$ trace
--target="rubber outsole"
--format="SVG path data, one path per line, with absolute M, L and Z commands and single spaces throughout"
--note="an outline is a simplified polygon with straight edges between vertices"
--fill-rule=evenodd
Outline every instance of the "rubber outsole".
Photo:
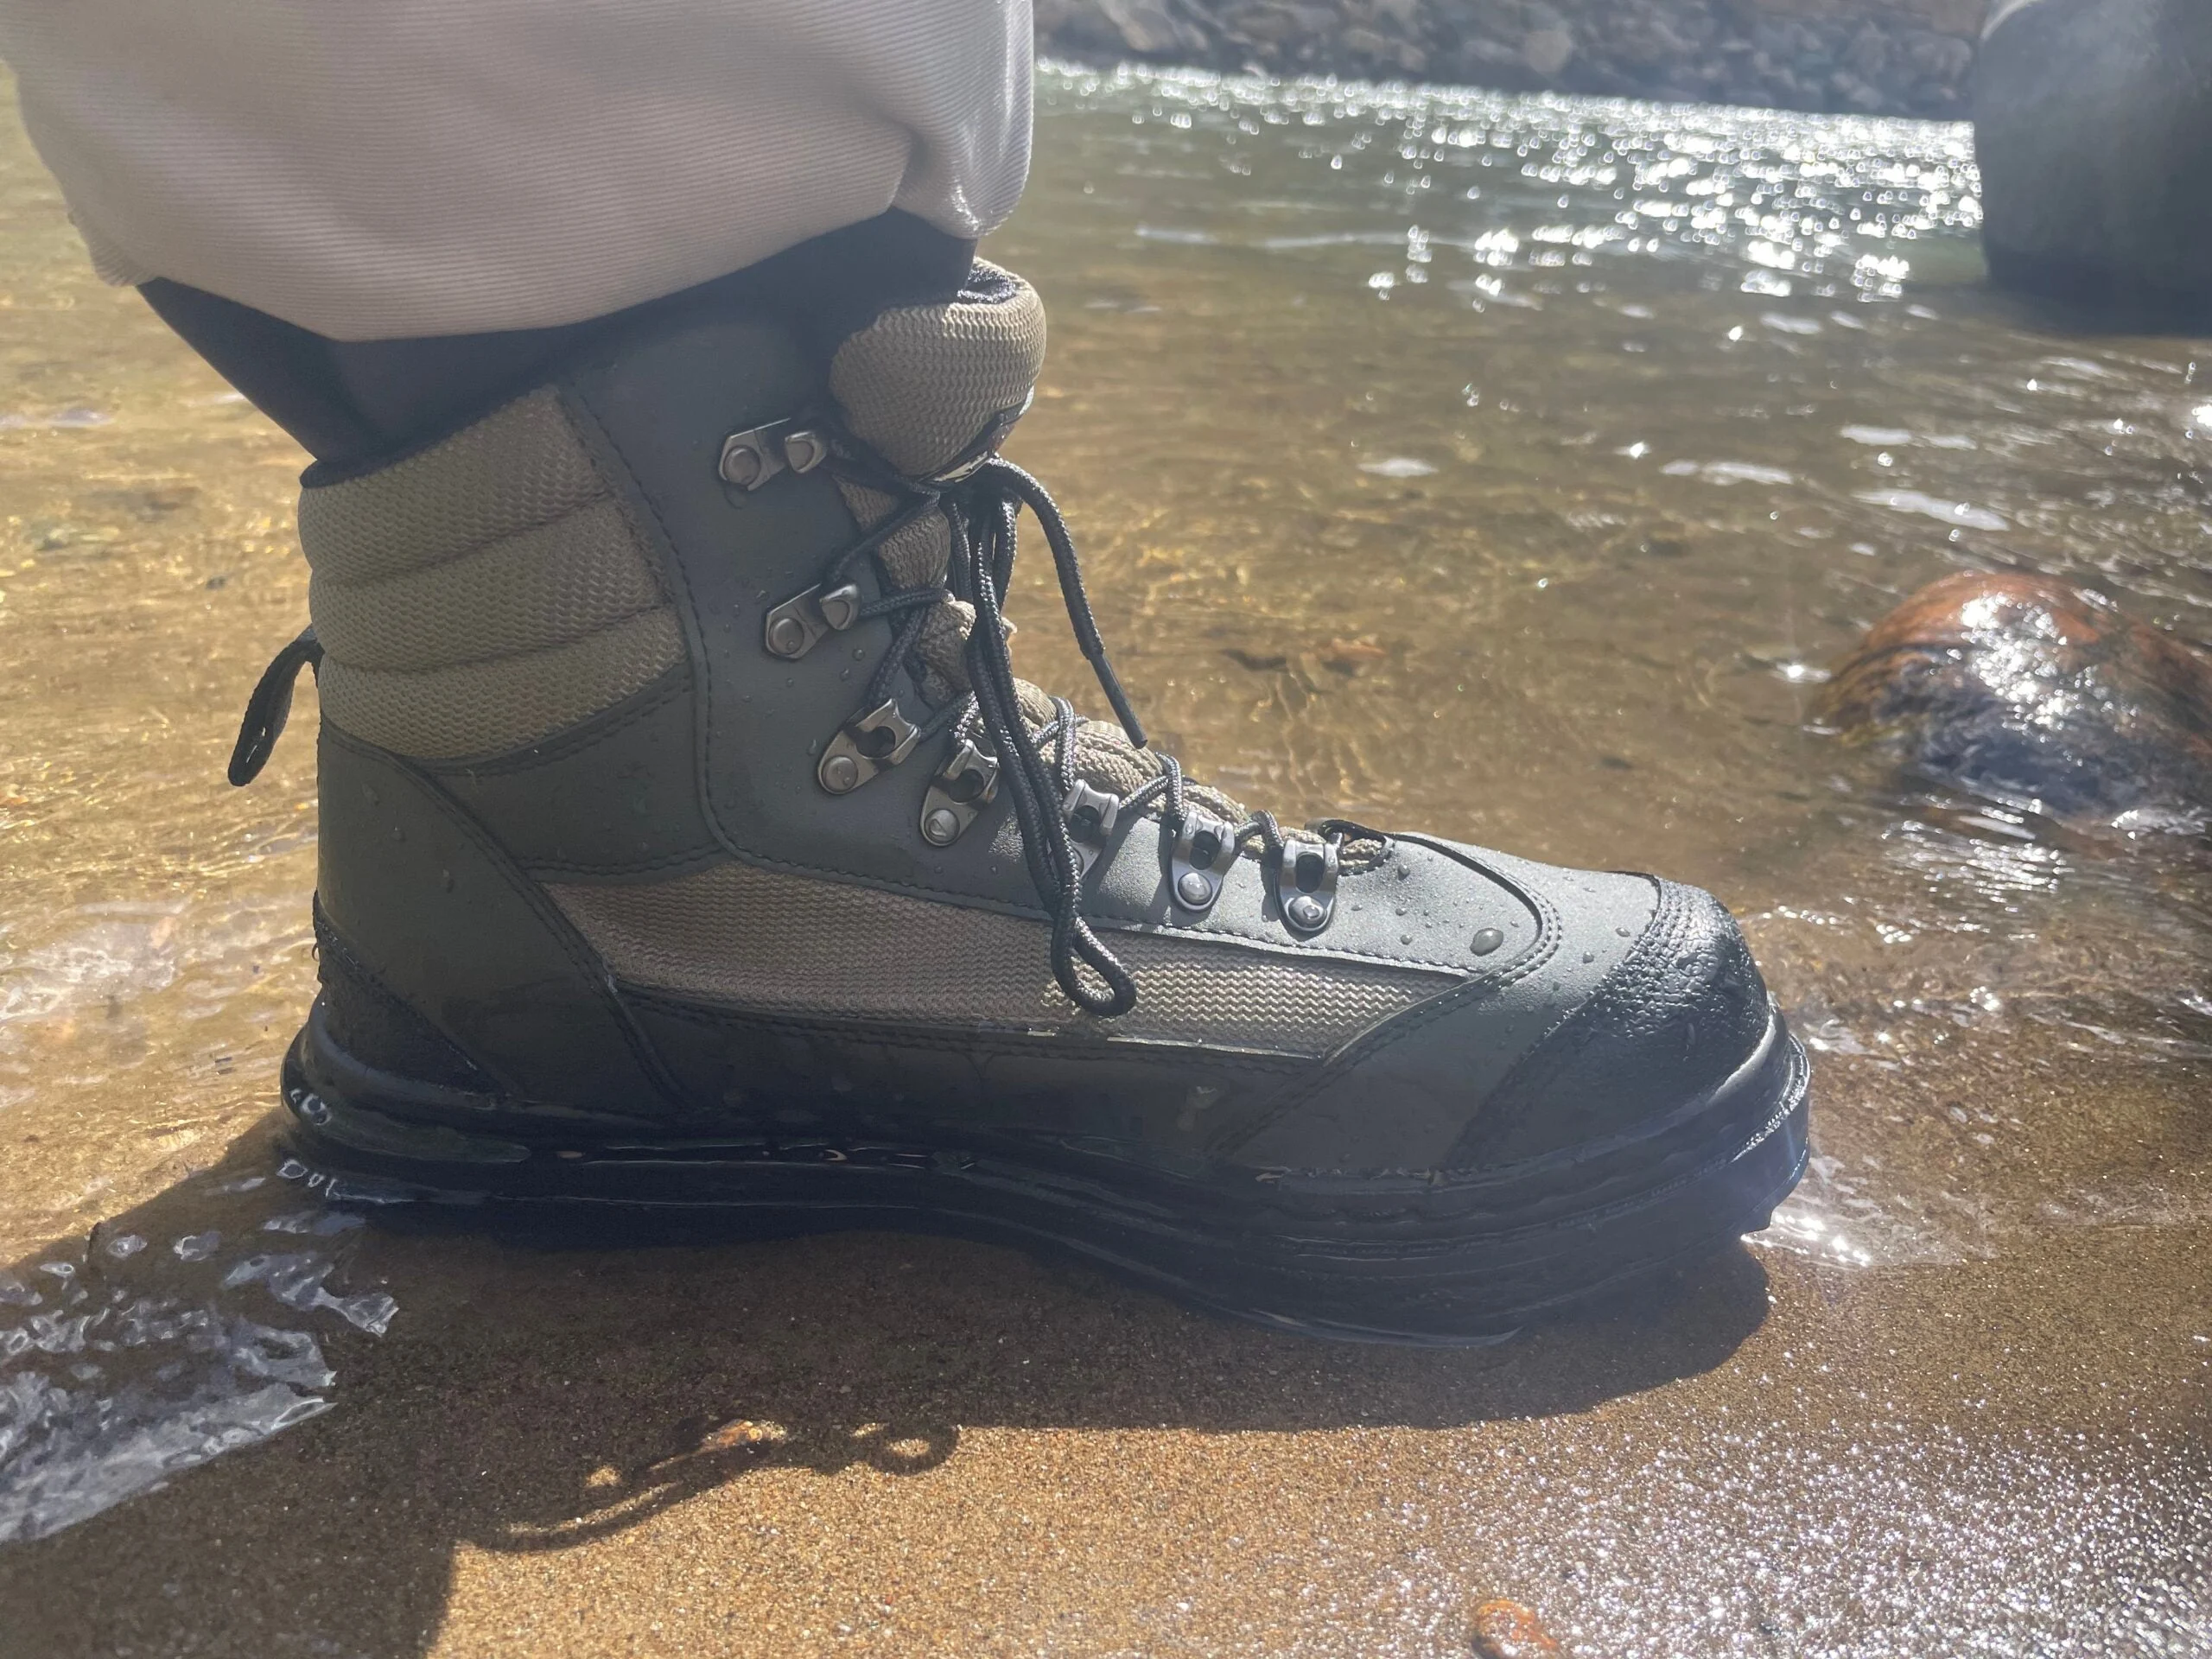
M 312 1018 L 288 1052 L 283 1077 L 292 1150 L 338 1200 L 470 1209 L 469 1221 L 570 1235 L 622 1230 L 632 1224 L 759 1236 L 860 1228 L 944 1233 L 1077 1257 L 1194 1306 L 1275 1328 L 1339 1339 L 1432 1344 L 1485 1343 L 1708 1255 L 1764 1225 L 1805 1168 L 1809 1068 L 1777 1012 L 1760 1050 L 1721 1087 L 1637 1136 L 1480 1174 L 1341 1178 L 1246 1170 L 1174 1174 L 1077 1146 L 903 1144 L 883 1140 L 657 1139 L 525 1113 L 487 1111 L 445 1090 L 376 1072 L 341 1053 Z

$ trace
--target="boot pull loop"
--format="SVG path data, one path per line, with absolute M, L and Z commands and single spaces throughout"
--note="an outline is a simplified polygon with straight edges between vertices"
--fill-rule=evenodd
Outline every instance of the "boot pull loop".
M 270 755 L 289 720 L 296 678 L 302 668 L 312 665 L 318 669 L 324 653 L 312 624 L 280 651 L 265 669 L 250 696 L 227 771 L 228 782 L 236 786 L 245 786 L 259 774 Z

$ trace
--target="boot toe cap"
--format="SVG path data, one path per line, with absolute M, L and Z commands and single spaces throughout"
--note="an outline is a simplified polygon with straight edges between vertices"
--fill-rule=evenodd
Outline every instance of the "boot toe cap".
M 1655 877 L 1557 868 L 1465 849 L 1451 849 L 1523 892 L 1542 925 L 1521 956 L 1383 1022 L 1334 1057 L 1323 1073 L 1230 1154 L 1239 1162 L 1318 1174 L 1363 1175 L 1484 1172 L 1632 1136 L 1709 1097 L 1769 1045 L 1773 1017 L 1765 987 L 1733 918 L 1707 892 Z
M 1651 1124 L 1719 1090 L 1764 1044 L 1771 1022 L 1770 998 L 1736 922 L 1719 900 L 1700 889 L 1661 880 L 1652 918 L 1625 954 L 1591 993 L 1525 1052 L 1480 1103 L 1446 1162 L 1447 1167 L 1470 1169 L 1497 1166 L 1598 1142 Z

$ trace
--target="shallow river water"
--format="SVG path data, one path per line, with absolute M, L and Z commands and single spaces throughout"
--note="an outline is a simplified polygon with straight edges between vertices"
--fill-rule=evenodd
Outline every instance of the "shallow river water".
M 1583 1655 L 2196 1654 L 2212 1649 L 2212 864 L 2199 825 L 2091 834 L 1924 788 L 1808 723 L 1822 669 L 1912 588 L 1959 568 L 2055 571 L 2198 639 L 2212 635 L 2212 342 L 2082 334 L 1982 287 L 1968 134 L 1955 127 L 1482 94 L 1046 72 L 1030 196 L 989 251 L 1036 281 L 1052 311 L 1052 359 L 1013 453 L 1055 489 L 1084 549 L 1099 620 L 1148 721 L 1190 768 L 1278 811 L 1416 824 L 1548 859 L 1661 870 L 1714 888 L 1736 911 L 1816 1060 L 1814 1169 L 1769 1231 L 1654 1301 L 1457 1355 L 1339 1349 L 1219 1325 L 1072 1271 L 971 1245 L 880 1238 L 562 1252 L 378 1224 L 325 1207 L 276 1143 L 273 1070 L 312 987 L 313 747 L 296 735 L 251 791 L 220 780 L 245 688 L 305 612 L 289 512 L 299 452 L 172 340 L 135 299 L 97 286 L 18 128 L 0 128 L 0 1654 L 1465 1654 L 1475 1602 L 1517 1596 Z M 1071 689 L 1089 683 L 1033 569 L 1017 601 L 1024 671 Z

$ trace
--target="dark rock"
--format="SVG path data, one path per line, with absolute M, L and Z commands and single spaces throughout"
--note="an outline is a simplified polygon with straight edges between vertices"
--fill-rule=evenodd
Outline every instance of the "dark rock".
M 2126 617 L 2101 596 L 2041 575 L 2009 573 L 1954 575 L 1919 590 L 1879 621 L 1824 686 L 1815 715 L 1848 737 L 1891 746 L 1910 770 L 1972 793 L 2081 826 L 2201 832 L 2212 813 L 2212 653 Z
M 1986 30 L 1971 83 L 1985 220 L 1984 242 L 1993 281 L 2004 286 L 2133 319 L 2190 323 L 2212 313 L 2212 6 L 2204 0 L 1999 0 Z

